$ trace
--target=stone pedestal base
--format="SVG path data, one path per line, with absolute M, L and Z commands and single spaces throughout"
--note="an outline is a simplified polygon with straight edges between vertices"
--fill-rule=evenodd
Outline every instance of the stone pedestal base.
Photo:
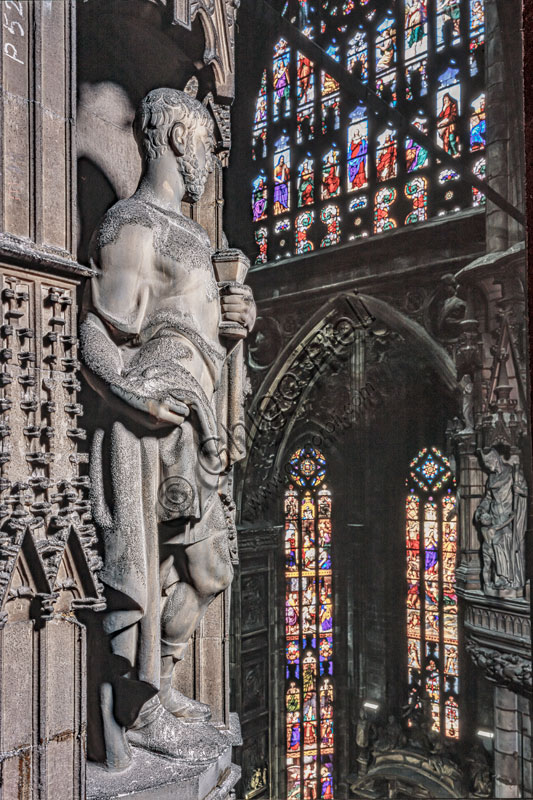
M 116 800 L 116 798 L 133 798 L 137 800 L 205 800 L 226 800 L 239 780 L 241 771 L 239 767 L 231 763 L 232 747 L 240 743 L 240 730 L 238 718 L 232 714 L 231 729 L 224 733 L 228 740 L 228 746 L 215 763 L 200 766 L 181 764 L 139 748 L 132 748 L 133 758 L 132 763 L 128 769 L 117 773 L 108 771 L 99 765 L 91 762 L 87 762 L 86 800 Z

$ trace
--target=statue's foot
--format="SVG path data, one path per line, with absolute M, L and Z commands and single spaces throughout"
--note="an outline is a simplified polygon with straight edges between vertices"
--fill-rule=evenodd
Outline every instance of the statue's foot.
M 210 724 L 186 725 L 166 710 L 163 706 L 159 705 L 147 724 L 141 727 L 135 728 L 128 731 L 128 740 L 134 747 L 140 747 L 163 756 L 183 762 L 196 763 L 203 763 L 215 761 L 227 745 L 223 738 Z
M 497 588 L 509 588 L 511 584 L 510 585 L 510 581 L 506 578 L 501 576 L 497 576 L 494 582 L 494 586 Z
M 209 721 L 211 718 L 211 710 L 209 706 L 201 702 L 190 699 L 179 691 L 173 688 L 160 696 L 161 703 L 170 713 L 185 723 L 200 723 Z

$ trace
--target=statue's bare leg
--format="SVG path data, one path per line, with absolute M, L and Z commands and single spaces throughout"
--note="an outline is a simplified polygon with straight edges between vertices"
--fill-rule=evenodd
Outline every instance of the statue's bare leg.
M 185 564 L 186 580 L 180 580 L 173 586 L 164 603 L 161 614 L 162 654 L 160 700 L 165 707 L 182 720 L 191 722 L 204 721 L 210 718 L 209 706 L 190 699 L 171 687 L 172 674 L 175 662 L 184 657 L 188 640 L 200 623 L 206 611 L 213 599 L 230 585 L 233 573 L 225 531 L 202 540 L 185 548 Z
M 119 771 L 128 767 L 132 759 L 130 748 L 126 736 L 125 728 L 116 721 L 114 711 L 114 694 L 112 684 L 104 681 L 100 688 L 100 705 L 104 730 L 104 738 L 106 750 L 106 767 L 111 770 Z

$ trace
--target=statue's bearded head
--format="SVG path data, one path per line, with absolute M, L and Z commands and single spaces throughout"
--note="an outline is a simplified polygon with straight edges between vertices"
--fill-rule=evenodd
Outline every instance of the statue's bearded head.
M 148 161 L 159 158 L 172 151 L 177 159 L 177 165 L 182 175 L 187 194 L 193 202 L 198 201 L 203 193 L 208 174 L 212 171 L 212 153 L 214 141 L 213 121 L 208 111 L 200 102 L 181 91 L 168 88 L 159 88 L 148 93 L 141 103 L 137 112 L 134 125 L 135 134 L 143 158 Z
M 493 473 L 498 473 L 502 471 L 503 463 L 500 453 L 494 448 L 483 451 L 479 451 L 483 465 L 484 465 L 488 472 Z

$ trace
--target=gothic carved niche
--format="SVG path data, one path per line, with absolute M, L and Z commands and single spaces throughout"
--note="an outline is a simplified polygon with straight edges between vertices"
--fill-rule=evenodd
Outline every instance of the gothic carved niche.
M 212 64 L 216 80 L 217 94 L 218 98 L 227 101 L 233 99 L 234 93 L 234 45 L 236 12 L 240 5 L 240 0 L 168 0 L 174 4 L 174 23 L 190 29 L 195 18 L 199 15 L 205 32 L 206 44 L 204 55 L 204 61 L 206 65 Z
M 152 5 L 168 10 L 172 24 L 183 27 L 190 31 L 196 18 L 201 21 L 205 42 L 203 61 L 206 66 L 211 65 L 214 72 L 217 101 L 227 104 L 234 100 L 235 88 L 235 78 L 234 55 L 236 14 L 241 0 L 144 0 Z M 84 3 L 98 2 L 96 0 L 83 0 Z
M 254 394 L 254 400 L 248 413 L 249 453 L 246 469 L 247 491 L 242 494 L 242 520 L 254 520 L 264 516 L 279 487 L 284 485 L 285 476 L 281 467 L 283 446 L 296 422 L 302 418 L 314 423 L 325 441 L 335 441 L 347 428 L 369 425 L 392 404 L 400 403 L 415 386 L 421 392 L 425 380 L 433 392 L 436 370 L 449 391 L 457 386 L 455 369 L 452 361 L 440 345 L 432 340 L 424 328 L 378 298 L 354 295 L 335 296 L 311 316 L 284 349 Z M 349 305 L 355 298 L 366 311 L 367 317 L 355 317 Z M 364 374 L 355 375 L 352 366 L 354 359 L 365 364 Z M 434 371 L 421 370 L 421 357 L 434 365 Z
M 278 486 L 284 484 L 284 474 L 270 475 L 283 441 L 319 383 L 338 375 L 340 380 L 345 380 L 349 372 L 346 365 L 352 354 L 355 338 L 372 320 L 363 304 L 354 292 L 353 296 L 341 296 L 333 299 L 322 312 L 322 318 L 318 315 L 307 322 L 307 328 L 300 332 L 286 361 L 279 366 L 279 371 L 274 375 L 275 364 L 264 380 L 263 389 L 258 390 L 248 415 L 247 424 L 250 444 L 250 454 L 246 468 L 261 496 L 252 491 L 246 492 L 243 498 L 243 519 L 255 519 L 266 510 L 264 500 L 269 501 Z M 332 421 L 332 431 L 339 430 L 339 424 L 349 424 L 348 415 L 345 409 L 339 409 L 335 421 Z M 363 414 L 369 404 L 368 392 L 364 388 L 357 402 L 364 407 L 356 409 L 357 413 Z
M 492 648 L 484 647 L 471 640 L 466 640 L 466 649 L 474 662 L 484 673 L 488 680 L 502 686 L 510 688 L 520 693 L 530 695 L 533 689 L 532 678 L 532 668 L 531 659 L 515 653 L 502 652 Z
M 484 441 L 486 446 L 504 445 L 513 448 L 520 447 L 522 439 L 526 435 L 527 423 L 524 410 L 527 406 L 525 389 L 526 383 L 523 363 L 520 358 L 517 344 L 512 332 L 511 324 L 507 316 L 502 316 L 499 327 L 493 332 L 494 344 L 491 349 L 492 361 L 489 380 L 485 384 L 485 388 L 482 406 L 483 413 L 482 426 Z

